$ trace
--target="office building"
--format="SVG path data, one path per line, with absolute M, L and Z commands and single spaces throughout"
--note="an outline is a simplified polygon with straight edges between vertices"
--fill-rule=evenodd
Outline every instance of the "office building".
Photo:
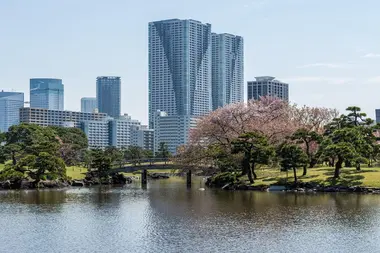
M 153 129 L 149 129 L 148 126 L 142 125 L 138 125 L 140 126 L 134 126 L 132 130 L 132 146 L 137 146 L 142 148 L 146 150 L 150 150 L 150 151 L 154 152 L 154 131 Z
M 88 139 L 88 145 L 90 149 L 104 148 L 110 146 L 109 129 L 109 121 L 107 120 L 85 120 L 80 123 L 80 127 L 82 130 L 86 135 Z
M 258 100 L 260 97 L 265 96 L 270 96 L 279 98 L 286 101 L 289 101 L 289 88 L 287 83 L 284 83 L 274 79 L 276 78 L 274 77 L 267 76 L 263 76 L 261 77 L 255 77 L 256 81 L 249 81 L 248 84 L 248 100 L 253 99 Z
M 240 102 L 244 101 L 244 54 L 243 39 L 242 37 L 224 33 L 220 34 L 212 33 L 212 99 L 213 111 L 228 104 Z
M 211 87 L 211 25 L 202 23 L 194 20 L 186 20 L 172 19 L 170 20 L 158 21 L 149 23 L 149 127 L 154 129 L 155 114 L 158 110 L 167 112 L 168 116 L 198 116 L 206 114 L 212 110 Z
M 0 132 L 7 132 L 10 126 L 19 124 L 19 116 L 20 110 L 24 105 L 24 93 L 16 92 L 6 92 L 2 91 L 1 93 L 0 91 Z
M 96 89 L 97 107 L 100 112 L 116 118 L 121 115 L 121 81 L 120 77 L 108 76 L 97 77 L 96 84 Z
M 132 146 L 132 136 L 134 127 L 139 126 L 142 124 L 137 120 L 132 119 L 129 115 L 125 115 L 115 119 L 113 119 L 109 121 L 110 128 L 109 133 L 110 141 L 109 145 L 112 146 L 119 148 L 125 148 L 131 146 Z
M 380 123 L 380 109 L 376 109 L 375 111 L 376 123 Z
M 52 126 L 75 127 L 80 127 L 82 121 L 99 121 L 107 119 L 107 115 L 103 113 L 86 113 L 70 111 L 62 111 L 52 110 L 37 108 L 30 108 L 26 107 L 20 109 L 20 123 L 31 123 L 36 124 L 42 126 Z
M 154 150 L 156 154 L 159 151 L 160 143 L 165 143 L 168 147 L 169 153 L 176 154 L 178 147 L 187 143 L 189 139 L 189 134 L 191 129 L 196 127 L 197 118 L 192 116 L 180 115 L 169 116 L 166 112 L 157 112 L 155 119 L 154 140 Z
M 30 108 L 39 108 L 51 110 L 64 110 L 64 86 L 61 79 L 43 78 L 34 78 L 30 80 Z
M 85 112 L 89 113 L 96 112 L 97 106 L 97 102 L 96 98 L 90 97 L 85 97 L 81 98 L 81 112 Z

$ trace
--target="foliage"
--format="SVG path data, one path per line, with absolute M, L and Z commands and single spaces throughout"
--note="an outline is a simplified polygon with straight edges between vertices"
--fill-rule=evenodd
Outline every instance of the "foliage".
M 342 115 L 338 118 L 334 119 L 331 123 L 327 125 L 324 141 L 322 143 L 320 152 L 334 164 L 335 162 L 335 170 L 334 177 L 339 179 L 340 171 L 344 162 L 350 163 L 353 162 L 356 164 L 356 168 L 360 171 L 360 164 L 369 160 L 374 159 L 378 152 L 378 145 L 376 142 L 376 138 L 373 133 L 377 126 L 371 126 L 373 119 L 366 119 L 366 114 L 359 112 L 362 110 L 358 107 L 352 106 L 347 108 L 348 114 L 346 115 Z
M 92 150 L 92 155 L 93 157 L 91 163 L 91 169 L 96 169 L 96 170 L 98 174 L 99 178 L 103 179 L 104 178 L 108 178 L 110 170 L 111 170 L 112 166 L 112 158 L 108 155 L 106 151 L 99 149 L 95 149 L 97 150 Z
M 238 153 L 240 152 L 243 153 L 242 166 L 242 175 L 248 175 L 248 180 L 249 178 L 251 184 L 255 182 L 253 179 L 257 179 L 257 176 L 255 172 L 255 168 L 256 164 L 268 164 L 272 156 L 274 156 L 274 148 L 268 143 L 268 139 L 262 134 L 255 132 L 251 132 L 242 135 L 238 138 L 232 142 L 232 151 Z
M 157 158 L 169 158 L 171 155 L 168 149 L 168 147 L 166 143 L 165 142 L 161 142 L 159 145 L 159 147 L 158 151 L 156 155 Z
M 52 155 L 46 152 L 42 152 L 37 155 L 28 155 L 19 160 L 15 165 L 9 166 L 9 171 L 13 171 L 21 174 L 20 175 L 28 176 L 33 179 L 34 179 L 37 184 L 41 180 L 46 178 L 50 180 L 57 179 L 66 178 L 66 173 L 64 161 L 60 158 Z
M 317 152 L 319 147 L 319 145 L 322 140 L 322 136 L 315 131 L 309 130 L 305 128 L 301 128 L 297 130 L 296 130 L 290 138 L 291 140 L 296 141 L 297 144 L 301 144 L 301 146 L 306 154 L 308 158 L 309 168 L 312 168 L 317 164 L 319 156 L 318 158 L 319 153 Z M 306 175 L 307 173 L 306 165 L 305 164 L 303 175 Z
M 222 187 L 228 184 L 235 184 L 239 182 L 238 175 L 237 173 L 231 172 L 222 172 L 224 173 L 220 173 L 210 178 L 210 180 L 208 184 L 209 186 L 218 187 Z
M 278 151 L 278 155 L 281 159 L 280 164 L 283 169 L 287 171 L 288 170 L 293 169 L 294 175 L 294 182 L 297 183 L 297 176 L 296 172 L 297 168 L 302 167 L 307 163 L 308 163 L 308 158 L 304 151 L 297 145 L 284 143 L 285 144 L 280 145 Z

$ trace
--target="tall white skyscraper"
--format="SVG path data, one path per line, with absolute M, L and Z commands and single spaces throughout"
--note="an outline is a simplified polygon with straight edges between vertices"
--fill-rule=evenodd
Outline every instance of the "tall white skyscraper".
M 228 104 L 244 101 L 244 54 L 243 39 L 242 37 L 224 33 L 220 34 L 212 33 L 212 100 L 213 110 Z
M 84 112 L 91 113 L 95 111 L 96 108 L 97 110 L 97 99 L 93 97 L 85 97 L 81 98 L 81 112 Z
M 174 115 L 187 116 L 198 116 L 206 114 L 212 109 L 211 88 L 211 25 L 202 23 L 194 20 L 186 20 L 173 19 L 149 23 L 149 122 L 150 128 L 154 128 L 155 115 L 158 110 L 167 112 L 168 116 Z

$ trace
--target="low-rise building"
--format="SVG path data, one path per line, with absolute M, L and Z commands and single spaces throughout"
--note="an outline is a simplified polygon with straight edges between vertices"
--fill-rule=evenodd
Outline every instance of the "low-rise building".
M 125 114 L 125 115 L 120 117 L 117 119 L 112 119 L 109 121 L 110 127 L 109 125 L 110 146 L 113 146 L 119 148 L 127 147 L 132 146 L 132 131 L 133 127 L 139 126 L 142 124 L 137 120 L 132 119 L 129 115 Z
M 88 139 L 88 146 L 93 149 L 96 148 L 104 148 L 109 146 L 110 144 L 109 131 L 109 121 L 107 120 L 97 121 L 94 120 L 90 121 L 82 121 L 81 124 L 81 128 L 86 135 Z
M 20 123 L 29 123 L 36 124 L 42 126 L 67 126 L 68 125 L 80 128 L 82 121 L 101 121 L 106 119 L 107 115 L 104 113 L 87 113 L 71 111 L 65 111 L 53 110 L 38 108 L 32 108 L 26 107 L 20 109 Z
M 153 129 L 149 129 L 148 126 L 144 125 L 139 125 L 141 126 L 135 126 L 132 130 L 132 145 L 140 147 L 146 150 L 150 150 L 150 151 L 154 152 L 154 131 Z

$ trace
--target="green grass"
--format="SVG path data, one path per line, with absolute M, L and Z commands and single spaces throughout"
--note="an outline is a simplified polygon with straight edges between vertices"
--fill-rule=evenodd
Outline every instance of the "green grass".
M 67 176 L 72 178 L 74 180 L 80 180 L 85 178 L 85 173 L 87 172 L 87 168 L 85 168 L 77 166 L 72 166 L 70 167 L 66 167 L 66 172 Z
M 298 180 L 304 182 L 314 182 L 328 186 L 339 185 L 350 186 L 354 186 L 373 187 L 380 188 L 380 167 L 368 168 L 364 168 L 360 171 L 358 171 L 354 168 L 345 168 L 341 169 L 340 179 L 333 179 L 334 172 L 334 168 L 322 167 L 318 168 L 314 168 L 308 169 L 307 176 L 302 176 L 302 168 L 297 171 Z M 262 169 L 258 169 L 256 172 L 258 178 L 253 185 L 269 185 L 287 181 L 289 182 L 293 182 L 293 171 L 288 171 L 288 179 L 286 176 L 286 172 L 280 172 L 279 169 L 273 169 L 266 168 Z

